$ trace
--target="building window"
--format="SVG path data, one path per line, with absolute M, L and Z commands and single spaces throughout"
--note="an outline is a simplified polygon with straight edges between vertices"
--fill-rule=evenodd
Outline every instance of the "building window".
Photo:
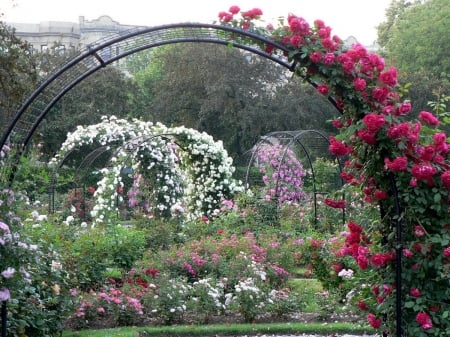
M 65 46 L 63 45 L 60 45 L 56 46 L 54 51 L 55 55 L 63 55 L 65 52 Z

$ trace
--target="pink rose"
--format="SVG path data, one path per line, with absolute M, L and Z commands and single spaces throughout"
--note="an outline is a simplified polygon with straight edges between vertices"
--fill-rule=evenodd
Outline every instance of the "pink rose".
M 448 247 L 443 250 L 443 254 L 446 258 L 450 258 L 450 247 Z
M 416 322 L 420 325 L 423 330 L 427 330 L 432 328 L 433 326 L 430 316 L 427 313 L 423 312 L 419 312 L 416 316 Z
M 419 289 L 413 287 L 413 288 L 410 289 L 410 295 L 414 297 L 420 297 L 421 295 L 421 293 Z
M 365 90 L 367 84 L 365 80 L 361 78 L 357 78 L 353 81 L 353 85 L 356 91 L 361 91 Z
M 394 171 L 406 171 L 408 166 L 408 161 L 407 157 L 398 157 L 391 161 L 391 160 L 387 158 L 386 157 L 384 161 L 385 163 L 385 169 L 388 169 Z
M 321 61 L 322 59 L 322 53 L 321 53 L 317 51 L 310 54 L 310 60 L 315 63 L 317 63 Z
M 240 9 L 241 8 L 235 5 L 233 7 L 232 5 L 229 9 L 229 12 L 233 14 L 235 14 L 239 13 Z
M 317 91 L 322 94 L 325 95 L 327 95 L 329 93 L 329 89 L 328 85 L 318 85 L 317 87 Z
M 446 171 L 441 174 L 441 180 L 444 186 L 445 187 L 450 189 L 450 171 Z
M 383 115 L 379 115 L 374 113 L 371 113 L 364 116 L 363 121 L 367 128 L 370 132 L 374 133 L 378 132 L 381 127 L 386 123 L 385 118 Z
M 437 117 L 436 117 L 431 113 L 427 111 L 421 111 L 419 114 L 418 118 L 422 121 L 428 124 L 433 126 L 437 126 L 439 123 L 439 121 Z
M 397 71 L 395 67 L 391 67 L 385 72 L 380 74 L 379 76 L 379 80 L 385 84 L 389 86 L 394 86 L 398 83 L 397 80 Z

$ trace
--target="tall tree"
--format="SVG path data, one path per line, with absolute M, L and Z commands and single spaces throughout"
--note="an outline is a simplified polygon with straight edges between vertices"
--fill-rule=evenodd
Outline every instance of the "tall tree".
M 388 63 L 396 66 L 399 70 L 399 79 L 401 84 L 411 83 L 408 95 L 412 100 L 415 113 L 428 108 L 427 103 L 435 99 L 437 95 L 448 93 L 450 89 L 450 54 L 447 49 L 450 44 L 449 28 L 450 24 L 450 7 L 447 0 L 433 0 L 408 2 L 404 0 L 393 0 L 386 13 L 386 21 L 378 25 L 378 41 L 384 52 Z
M 399 70 L 409 73 L 420 71 L 425 71 L 437 79 L 449 79 L 450 73 L 450 54 L 447 49 L 450 44 L 450 36 L 449 32 L 450 22 L 450 7 L 447 0 L 430 0 L 422 2 L 416 2 L 404 8 L 395 20 L 391 29 L 391 32 L 384 45 L 390 60 L 397 66 Z
M 99 123 L 103 115 L 115 115 L 119 117 L 123 117 L 127 116 L 131 109 L 129 100 L 133 87 L 131 80 L 126 74 L 117 67 L 109 66 L 94 73 L 79 83 L 61 98 L 61 99 L 49 112 L 39 128 L 36 136 L 40 142 L 44 144 L 45 153 L 51 156 L 57 151 L 69 132 L 74 130 L 79 125 L 85 125 Z M 59 55 L 53 52 L 39 54 L 39 60 L 37 63 L 41 74 L 47 76 L 53 72 L 74 55 L 70 54 Z
M 258 141 L 260 136 L 272 131 L 312 128 L 323 128 L 325 119 L 330 119 L 334 108 L 320 97 L 316 96 L 313 88 L 290 83 L 290 75 L 281 71 L 279 66 L 272 62 L 252 54 L 218 45 L 196 44 L 184 44 L 167 47 L 161 52 L 154 52 L 152 62 L 146 70 L 135 75 L 139 89 L 135 96 L 136 100 L 146 100 L 134 106 L 144 107 L 149 119 L 171 125 L 183 125 L 207 132 L 216 138 L 224 141 L 224 145 L 233 157 L 237 157 L 250 148 Z M 311 111 L 317 111 L 320 106 L 324 113 L 313 115 Z M 311 101 L 304 98 L 313 95 Z
M 37 74 L 34 62 L 28 44 L 16 37 L 14 29 L 6 25 L 4 22 L 0 21 L 0 125 L 1 137 L 8 126 L 11 119 L 20 106 L 21 102 L 34 86 L 37 80 Z
M 45 120 L 39 130 L 40 134 L 45 142 L 46 152 L 52 154 L 57 150 L 65 139 L 69 131 L 73 131 L 77 125 L 86 125 L 98 123 L 103 115 L 115 115 L 119 117 L 126 117 L 130 109 L 128 100 L 132 85 L 120 70 L 111 67 L 103 69 L 92 75 L 70 91 L 54 106 Z

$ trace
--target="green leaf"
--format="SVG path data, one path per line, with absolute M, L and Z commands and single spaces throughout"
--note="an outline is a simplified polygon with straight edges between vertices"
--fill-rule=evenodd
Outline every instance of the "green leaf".
M 442 197 L 441 198 L 441 194 L 438 193 L 434 195 L 434 200 L 437 204 L 438 203 L 440 202 Z
M 407 301 L 404 306 L 407 308 L 411 308 L 415 305 L 414 301 Z

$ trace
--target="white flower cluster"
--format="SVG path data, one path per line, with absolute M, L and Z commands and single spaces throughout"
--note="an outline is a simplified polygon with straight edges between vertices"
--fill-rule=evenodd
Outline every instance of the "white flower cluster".
M 169 128 L 161 124 L 154 124 L 137 120 L 128 121 L 111 116 L 102 118 L 102 123 L 85 127 L 78 126 L 76 130 L 68 135 L 60 150 L 50 163 L 54 165 L 58 164 L 69 152 L 82 145 L 95 144 L 103 146 L 113 146 L 117 148 L 116 153 L 110 161 L 112 166 L 102 170 L 103 177 L 98 183 L 98 187 L 95 193 L 96 202 L 91 215 L 97 223 L 107 222 L 108 214 L 114 214 L 117 210 L 117 188 L 123 186 L 120 176 L 122 168 L 131 161 L 134 170 L 138 170 L 147 178 L 154 178 L 152 189 L 150 195 L 153 203 L 151 207 L 160 214 L 170 215 L 174 205 L 187 204 L 188 217 L 199 217 L 203 215 L 212 216 L 220 210 L 221 200 L 230 198 L 234 193 L 242 191 L 242 184 L 234 180 L 232 176 L 234 171 L 231 158 L 223 147 L 222 142 L 215 142 L 211 136 L 189 128 L 181 127 Z M 150 175 L 150 171 L 157 172 Z
M 194 282 L 192 287 L 194 291 L 198 288 L 206 288 L 206 292 L 213 302 L 215 306 L 218 310 L 226 309 L 226 307 L 222 300 L 224 297 L 224 291 L 225 285 L 221 282 L 217 282 L 215 288 L 211 283 L 212 279 L 210 278 L 205 278 L 195 282 Z
M 349 269 L 342 269 L 338 274 L 338 276 L 343 278 L 344 279 L 350 279 L 352 278 L 354 273 L 353 270 Z

